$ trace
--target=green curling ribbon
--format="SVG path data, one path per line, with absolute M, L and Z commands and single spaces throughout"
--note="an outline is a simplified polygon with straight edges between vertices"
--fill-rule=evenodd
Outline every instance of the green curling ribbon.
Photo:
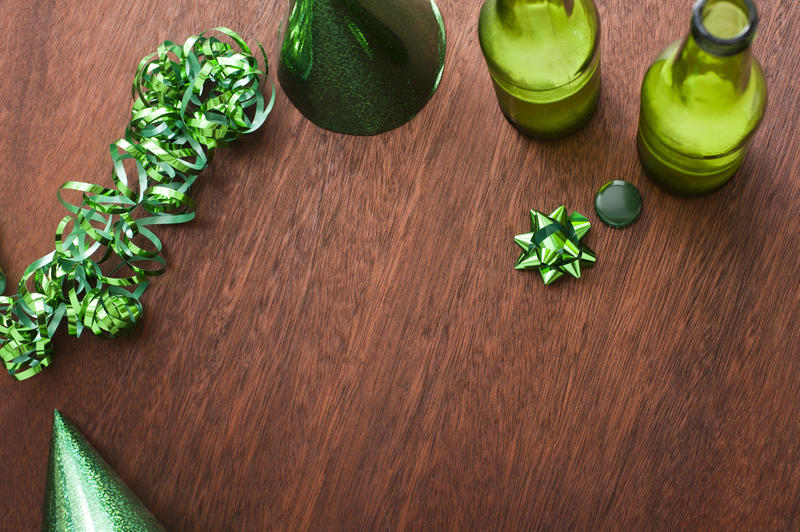
M 132 331 L 143 314 L 140 299 L 152 278 L 165 272 L 165 261 L 159 254 L 163 245 L 151 228 L 161 225 L 186 223 L 194 218 L 195 205 L 188 193 L 198 174 L 209 164 L 216 148 L 260 128 L 271 111 L 276 91 L 267 103 L 260 89 L 266 78 L 267 57 L 262 46 L 258 45 L 265 67 L 262 72 L 258 60 L 239 35 L 228 28 L 214 28 L 220 38 L 203 33 L 189 38 L 182 46 L 168 41 L 142 60 L 137 70 L 132 92 L 135 102 L 125 136 L 110 145 L 113 188 L 73 180 L 62 185 L 57 197 L 69 214 L 62 219 L 56 231 L 54 251 L 30 265 L 24 272 L 16 295 L 0 297 L 0 357 L 9 373 L 20 381 L 36 375 L 51 363 L 52 339 L 61 322 L 66 321 L 69 334 L 79 336 L 87 328 L 97 335 L 117 337 Z M 6 282 L 0 270 L 0 288 Z
M 576 278 L 581 278 L 581 267 L 593 266 L 597 259 L 595 253 L 580 241 L 591 229 L 591 224 L 587 218 L 575 211 L 568 218 L 565 207 L 561 206 L 549 215 L 534 210 L 530 210 L 531 232 L 516 236 L 515 241 L 523 250 L 515 266 L 517 270 L 539 269 L 545 285 L 549 285 L 565 274 L 569 274 Z

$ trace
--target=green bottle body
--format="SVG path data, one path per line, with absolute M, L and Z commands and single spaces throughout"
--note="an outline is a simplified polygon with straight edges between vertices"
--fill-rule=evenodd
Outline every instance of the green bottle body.
M 701 0 L 695 7 L 691 32 L 686 38 L 667 47 L 647 71 L 642 86 L 637 146 L 641 162 L 648 176 L 665 189 L 678 195 L 699 196 L 713 192 L 728 182 L 742 165 L 766 110 L 767 89 L 763 71 L 750 50 L 758 15 L 747 10 L 755 8 L 750 0 Z
M 482 8 L 479 23 L 479 34 L 481 46 L 501 109 L 508 120 L 523 133 L 536 138 L 549 139 L 563 137 L 583 127 L 592 116 L 598 104 L 601 86 L 600 65 L 600 22 L 593 0 L 486 0 Z
M 399 127 L 413 118 L 429 101 L 439 86 L 445 65 L 446 36 L 443 18 L 434 0 L 288 0 L 288 9 L 282 32 L 278 79 L 289 99 L 305 117 L 325 129 L 353 135 L 375 135 Z

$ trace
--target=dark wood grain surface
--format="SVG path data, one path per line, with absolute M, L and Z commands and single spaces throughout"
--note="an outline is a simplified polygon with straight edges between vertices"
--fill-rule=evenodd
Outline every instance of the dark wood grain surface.
M 654 55 L 688 30 L 690 0 L 599 0 L 603 26 L 603 94 L 599 112 L 587 128 L 564 141 L 538 144 L 515 133 L 498 110 L 477 42 L 478 1 L 440 0 L 449 35 L 448 61 L 441 89 L 414 122 L 377 138 L 355 138 L 322 131 L 301 117 L 279 89 L 275 109 L 263 130 L 221 152 L 194 191 L 199 217 L 190 224 L 161 231 L 170 268 L 144 296 L 145 318 L 133 336 L 120 340 L 59 336 L 53 366 L 24 384 L 0 375 L 0 529 L 14 531 L 39 527 L 53 408 L 62 409 L 169 530 L 352 529 L 800 529 L 800 243 L 800 90 L 800 4 L 795 1 L 760 0 L 762 23 L 756 49 L 770 84 L 769 112 L 742 172 L 725 189 L 705 199 L 679 199 L 662 192 L 641 173 L 634 146 L 641 78 Z M 136 64 L 165 39 L 180 41 L 201 30 L 223 24 L 265 44 L 274 63 L 285 1 L 104 2 L 4 0 L 0 27 L 0 260 L 14 284 L 27 264 L 53 249 L 53 231 L 64 213 L 54 195 L 61 182 L 73 179 L 109 183 L 108 144 L 120 136 L 130 113 L 129 89 Z M 526 231 L 528 208 L 550 210 L 563 203 L 597 222 L 586 240 L 600 260 L 582 279 L 544 287 L 537 273 L 515 273 L 513 235 Z M 592 209 L 594 192 L 610 178 L 625 178 L 640 187 L 646 207 L 639 223 L 624 231 L 601 226 Z

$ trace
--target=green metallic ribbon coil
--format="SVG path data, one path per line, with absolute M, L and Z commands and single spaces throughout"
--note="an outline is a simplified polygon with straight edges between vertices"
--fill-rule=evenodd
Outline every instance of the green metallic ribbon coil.
M 163 244 L 151 228 L 161 225 L 186 223 L 194 218 L 195 207 L 188 190 L 212 159 L 215 149 L 261 127 L 273 107 L 275 90 L 267 103 L 261 89 L 266 79 L 267 61 L 263 47 L 259 47 L 265 70 L 240 36 L 228 28 L 214 28 L 219 37 L 202 34 L 190 37 L 182 46 L 168 41 L 140 62 L 131 91 L 135 101 L 125 136 L 110 145 L 113 188 L 73 180 L 62 185 L 57 197 L 69 214 L 62 219 L 56 231 L 54 251 L 30 265 L 24 272 L 15 296 L 0 296 L 0 356 L 7 371 L 19 381 L 34 376 L 51 363 L 53 335 L 65 320 L 70 334 L 79 337 L 86 328 L 99 336 L 118 337 L 132 331 L 144 312 L 140 300 L 152 277 L 163 274 L 166 264 L 160 254 Z M 6 279 L 0 269 L 0 295 Z
M 565 206 L 561 206 L 548 215 L 534 210 L 530 210 L 531 232 L 516 236 L 514 241 L 523 251 L 515 266 L 517 270 L 538 269 L 545 285 L 549 285 L 567 273 L 576 278 L 581 278 L 581 267 L 588 267 L 594 265 L 597 259 L 595 253 L 581 241 L 591 228 L 590 220 L 575 211 L 568 218 Z

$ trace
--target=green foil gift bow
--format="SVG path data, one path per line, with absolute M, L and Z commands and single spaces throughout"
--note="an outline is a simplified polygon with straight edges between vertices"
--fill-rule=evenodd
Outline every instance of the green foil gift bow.
M 159 254 L 163 245 L 152 229 L 160 225 L 185 223 L 193 219 L 195 206 L 188 193 L 198 174 L 210 163 L 215 149 L 257 129 L 264 123 L 274 103 L 275 91 L 267 104 L 260 89 L 267 76 L 245 42 L 229 28 L 216 28 L 222 39 L 204 34 L 190 37 L 182 46 L 168 41 L 140 62 L 133 86 L 134 102 L 131 119 L 123 138 L 111 144 L 113 188 L 73 180 L 61 186 L 57 197 L 69 213 L 57 226 L 54 251 L 30 265 L 24 273 L 15 296 L 0 297 L 0 356 L 7 371 L 19 381 L 37 374 L 51 363 L 52 337 L 62 322 L 66 320 L 69 334 L 79 336 L 87 328 L 96 334 L 115 338 L 132 330 L 143 314 L 140 298 L 152 278 L 165 272 L 165 261 Z M 260 51 L 266 71 L 266 54 L 259 44 Z
M 590 231 L 591 224 L 587 218 L 575 211 L 568 218 L 565 207 L 561 206 L 549 215 L 534 210 L 530 210 L 531 224 L 531 232 L 516 236 L 514 241 L 524 250 L 515 266 L 517 270 L 539 269 L 545 285 L 549 285 L 565 274 L 569 274 L 576 278 L 581 278 L 581 267 L 592 266 L 596 261 L 596 254 L 580 240 Z

